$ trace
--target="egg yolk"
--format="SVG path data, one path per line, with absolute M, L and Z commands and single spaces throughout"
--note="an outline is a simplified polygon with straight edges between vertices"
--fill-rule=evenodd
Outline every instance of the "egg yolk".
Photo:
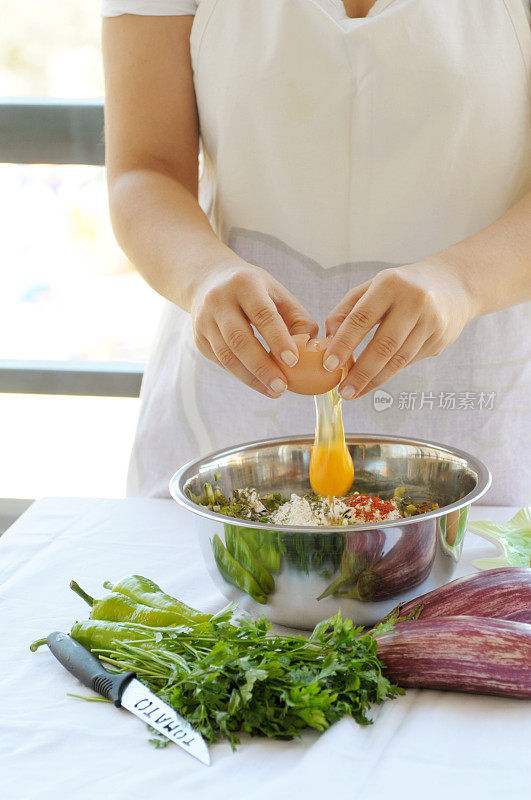
M 345 442 L 341 408 L 341 399 L 335 389 L 325 395 L 315 397 L 317 417 L 316 432 L 314 444 L 311 454 L 309 475 L 312 488 L 315 493 L 324 497 L 339 497 L 345 495 L 352 485 L 354 474 L 353 462 Z
M 315 493 L 324 497 L 339 497 L 345 495 L 353 483 L 354 471 L 352 460 L 345 443 L 336 442 L 328 444 L 316 444 L 312 451 L 310 463 L 310 483 Z

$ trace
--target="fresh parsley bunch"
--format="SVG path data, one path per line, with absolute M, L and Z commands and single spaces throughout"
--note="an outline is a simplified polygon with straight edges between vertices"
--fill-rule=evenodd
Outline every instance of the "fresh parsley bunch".
M 103 657 L 121 670 L 134 670 L 140 679 L 181 714 L 210 742 L 226 736 L 234 748 L 239 732 L 289 740 L 307 726 L 322 731 L 345 715 L 351 715 L 360 725 L 371 723 L 367 713 L 371 705 L 404 692 L 382 675 L 382 663 L 378 660 L 376 639 L 339 614 L 318 624 L 308 639 L 300 635 L 285 636 L 272 633 L 270 624 L 264 616 L 257 621 L 242 619 L 232 624 L 226 614 L 196 628 L 160 629 L 153 643 L 116 642 Z

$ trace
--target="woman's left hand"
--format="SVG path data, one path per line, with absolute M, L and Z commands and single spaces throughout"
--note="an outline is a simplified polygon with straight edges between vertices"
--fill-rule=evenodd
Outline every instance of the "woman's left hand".
M 406 366 L 423 358 L 438 355 L 459 336 L 464 327 L 477 313 L 473 297 L 458 267 L 435 258 L 401 267 L 384 269 L 371 280 L 350 290 L 326 319 L 326 333 L 333 337 L 323 359 L 324 366 L 331 371 L 345 364 L 352 353 L 374 326 L 377 326 L 374 336 L 359 356 L 339 387 L 340 394 L 346 400 L 361 396 L 382 384 Z

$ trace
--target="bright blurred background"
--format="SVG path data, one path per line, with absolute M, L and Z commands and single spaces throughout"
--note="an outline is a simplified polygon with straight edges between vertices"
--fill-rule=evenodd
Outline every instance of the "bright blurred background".
M 162 301 L 135 272 L 114 241 L 110 225 L 103 168 L 91 166 L 31 165 L 0 164 L 0 197 L 2 284 L 0 295 L 0 359 L 34 360 L 145 361 L 154 332 Z M 0 394 L 0 498 L 36 498 L 48 495 L 77 496 L 122 496 L 139 401 L 135 398 Z M 3 97 L 98 98 L 104 94 L 100 52 L 100 21 L 98 0 L 71 0 L 63 4 L 29 0 L 18 4 L 0 0 L 0 93 Z

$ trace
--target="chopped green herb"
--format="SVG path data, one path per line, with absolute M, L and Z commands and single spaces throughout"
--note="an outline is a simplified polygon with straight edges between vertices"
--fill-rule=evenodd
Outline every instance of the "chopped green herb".
M 368 712 L 371 705 L 404 693 L 382 676 L 382 665 L 377 656 L 377 640 L 339 614 L 318 624 L 309 638 L 273 634 L 265 616 L 256 621 L 244 619 L 232 624 L 226 614 L 191 628 L 158 630 L 149 642 L 145 639 L 148 628 L 138 625 L 143 640 L 114 641 L 108 649 L 94 651 L 119 672 L 133 670 L 144 683 L 180 713 L 211 743 L 221 737 L 227 738 L 234 748 L 240 732 L 284 739 L 299 735 L 302 729 L 311 727 L 322 731 L 345 715 L 351 715 L 360 725 L 371 723 Z
M 163 735 L 156 729 L 149 725 L 147 725 L 149 731 L 153 734 L 152 738 L 148 739 L 148 742 L 158 749 L 164 748 L 173 742 L 169 739 Z
M 439 504 L 428 499 L 423 502 L 414 502 L 409 494 L 408 494 L 405 486 L 399 486 L 394 491 L 394 498 L 401 516 L 405 518 L 416 515 L 428 512 L 439 508 Z
M 74 698 L 83 700 L 89 702 L 101 702 L 106 703 L 113 702 L 102 696 L 88 696 L 80 695 L 72 693 L 68 693 L 66 695 Z
M 234 490 L 230 499 L 223 495 L 217 487 L 213 489 L 211 483 L 205 483 L 201 495 L 195 495 L 188 489 L 188 495 L 192 501 L 224 515 L 255 522 L 271 523 L 271 515 L 283 505 L 289 502 L 289 498 L 283 498 L 280 493 L 272 493 L 265 495 L 259 495 L 256 489 L 251 488 L 239 489 Z M 429 511 L 438 508 L 438 504 L 433 502 L 429 498 L 422 502 L 415 502 L 407 492 L 405 485 L 395 489 L 394 497 L 399 511 L 402 517 L 408 517 Z M 312 511 L 319 513 L 323 508 L 323 499 L 313 493 L 309 493 L 303 496 L 308 502 Z M 346 511 L 342 518 L 343 524 L 348 524 L 348 515 Z

